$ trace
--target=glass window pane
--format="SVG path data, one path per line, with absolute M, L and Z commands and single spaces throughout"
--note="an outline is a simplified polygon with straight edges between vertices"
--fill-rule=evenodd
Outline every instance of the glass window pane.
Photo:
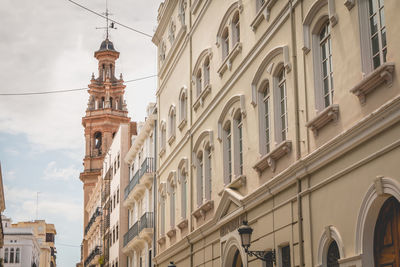
M 375 35 L 372 39 L 372 49 L 373 55 L 376 55 L 379 51 L 379 42 L 378 35 Z
M 325 61 L 322 63 L 323 71 L 323 77 L 326 77 L 328 74 L 327 65 L 327 61 Z
M 322 53 L 322 60 L 325 60 L 327 57 L 327 46 L 326 42 L 324 43 L 323 43 L 321 47 Z
M 382 40 L 382 47 L 386 47 L 387 43 L 386 42 L 386 28 L 385 28 L 383 29 L 382 30 L 382 34 L 381 32 L 382 36 L 381 34 Z
M 375 15 L 370 18 L 370 23 L 371 35 L 373 35 L 377 32 L 378 28 L 377 22 L 378 23 L 377 19 L 377 15 Z
M 373 58 L 373 62 L 374 68 L 376 68 L 380 66 L 380 56 L 379 54 L 377 55 Z
M 387 49 L 385 48 L 383 51 L 383 61 L 386 62 Z
M 374 14 L 376 12 L 377 8 L 377 4 L 376 0 L 369 0 L 369 7 L 370 15 Z
M 329 92 L 329 83 L 328 78 L 325 78 L 323 81 L 323 85 L 324 89 L 323 87 L 324 91 L 324 95 L 327 95 Z
M 380 20 L 381 26 L 380 24 L 381 28 L 385 26 L 385 18 L 384 11 L 383 7 L 380 11 Z

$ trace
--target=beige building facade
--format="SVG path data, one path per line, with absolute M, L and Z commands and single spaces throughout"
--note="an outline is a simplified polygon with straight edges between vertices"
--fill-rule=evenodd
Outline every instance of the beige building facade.
M 400 230 L 396 223 L 400 216 L 400 170 L 398 162 L 400 154 L 400 89 L 397 64 L 400 59 L 395 49 L 400 44 L 399 23 L 396 16 L 400 10 L 400 2 L 377 0 L 286 0 L 217 1 L 207 0 L 167 0 L 160 4 L 157 29 L 152 40 L 158 48 L 158 80 L 157 99 L 158 121 L 157 207 L 156 226 L 157 253 L 154 261 L 157 266 L 167 266 L 171 260 L 178 266 L 308 266 L 399 266 L 398 249 Z M 244 251 L 237 229 L 245 220 L 253 230 L 250 250 L 268 251 L 270 260 L 264 264 Z
M 18 228 L 26 230 L 27 229 L 31 229 L 33 236 L 36 240 L 40 249 L 40 257 L 38 261 L 39 263 L 39 267 L 56 267 L 56 255 L 57 251 L 55 245 L 55 237 L 57 233 L 54 224 L 50 224 L 45 222 L 45 220 L 35 220 L 33 221 L 19 222 L 11 224 L 11 228 L 16 229 Z
M 138 134 L 132 137 L 132 145 L 123 159 L 129 167 L 130 172 L 129 182 L 123 190 L 123 206 L 128 212 L 128 216 L 125 223 L 129 226 L 123 237 L 123 246 L 122 251 L 126 256 L 127 267 L 146 266 L 153 266 L 152 260 L 154 248 L 154 194 L 155 170 L 156 128 L 157 112 L 155 103 L 150 103 L 147 107 L 147 116 L 145 122 L 138 123 Z

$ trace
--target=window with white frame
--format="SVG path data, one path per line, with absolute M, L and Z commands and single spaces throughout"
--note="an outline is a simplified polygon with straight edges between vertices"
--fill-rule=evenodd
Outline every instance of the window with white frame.
M 202 90 L 202 72 L 200 68 L 197 72 L 196 77 L 196 86 L 197 96 L 199 96 L 201 94 Z
M 174 228 L 175 226 L 175 205 L 176 197 L 175 190 L 175 186 L 171 184 L 170 193 L 170 224 L 171 228 Z
M 186 171 L 183 167 L 179 172 L 181 184 L 181 216 L 184 220 L 187 216 L 187 186 Z
M 205 87 L 210 84 L 210 61 L 209 57 L 206 57 L 204 61 L 203 67 L 204 73 L 204 87 Z
M 233 47 L 236 43 L 240 42 L 240 24 L 239 15 L 239 11 L 236 11 L 234 15 L 233 14 L 232 25 L 232 43 Z
M 369 11 L 370 39 L 371 44 L 372 48 L 372 55 L 373 67 L 374 69 L 378 67 L 383 63 L 386 62 L 387 47 L 386 36 L 386 28 L 384 10 L 384 0 L 368 0 Z
M 5 248 L 4 253 L 4 263 L 8 263 L 9 259 L 9 249 L 7 248 Z
M 169 127 L 169 140 L 174 137 L 175 137 L 176 127 L 176 116 L 175 107 L 173 106 L 171 106 L 169 112 L 168 120 L 169 122 L 168 129 Z
M 197 170 L 197 201 L 199 207 L 204 201 L 211 200 L 212 169 L 211 158 L 212 154 L 212 150 L 210 144 L 206 144 L 204 148 L 197 153 L 197 162 L 196 166 Z
M 224 173 L 225 179 L 224 179 L 226 184 L 231 182 L 232 180 L 233 173 L 232 172 L 232 164 L 233 166 L 232 157 L 232 136 L 231 123 L 232 122 L 228 121 L 225 123 L 224 130 L 224 140 L 223 142 L 225 159 L 224 160 L 224 168 L 225 172 Z
M 229 31 L 227 27 L 226 27 L 223 32 L 221 36 L 222 46 L 222 58 L 224 59 L 228 56 L 229 52 Z
M 276 92 L 278 96 L 278 108 L 277 106 L 278 113 L 276 117 L 278 127 L 279 131 L 278 136 L 279 137 L 278 141 L 281 142 L 286 140 L 287 138 L 288 128 L 288 124 L 287 101 L 287 96 L 286 79 L 285 68 L 281 67 L 276 78 L 277 83 L 276 88 Z
M 197 203 L 199 207 L 203 202 L 204 181 L 203 183 L 204 176 L 204 170 L 203 165 L 204 167 L 203 154 L 201 150 L 197 155 L 197 167 L 196 165 L 197 171 Z
M 269 82 L 266 80 L 261 83 L 259 90 L 259 112 L 260 122 L 259 120 L 260 126 L 260 151 L 263 156 L 269 153 L 271 149 L 270 147 L 271 133 L 271 127 L 270 123 L 271 113 L 271 96 Z
M 242 115 L 240 111 L 240 110 L 236 112 L 234 119 L 234 123 L 235 137 L 236 135 L 235 142 L 235 153 L 234 153 L 236 165 L 235 166 L 235 173 L 238 175 L 243 175 L 243 126 Z
M 182 88 L 179 98 L 179 122 L 181 123 L 187 119 L 187 98 L 186 87 Z
M 165 123 L 163 120 L 161 123 L 160 140 L 160 154 L 162 150 L 163 151 L 165 152 L 166 144 L 166 128 Z
M 161 195 L 160 200 L 160 234 L 162 238 L 165 234 L 165 196 Z
M 333 81 L 332 55 L 331 50 L 331 34 L 330 36 L 331 29 L 329 20 L 328 19 L 322 27 L 319 33 L 320 58 L 320 62 L 322 70 L 321 74 L 323 91 L 323 99 L 324 107 L 327 107 L 333 104 L 333 96 L 334 92 Z

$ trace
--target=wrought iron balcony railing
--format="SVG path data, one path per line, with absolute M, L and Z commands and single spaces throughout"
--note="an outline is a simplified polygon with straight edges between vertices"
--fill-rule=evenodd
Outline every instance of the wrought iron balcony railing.
M 124 191 L 124 199 L 126 199 L 135 186 L 139 183 L 144 174 L 154 172 L 154 159 L 149 157 L 147 157 L 143 162 L 140 169 L 135 173 L 133 177 L 130 181 L 128 185 L 126 187 Z
M 97 207 L 96 211 L 92 214 L 91 218 L 88 223 L 86 227 L 85 228 L 85 236 L 93 224 L 95 222 L 96 218 L 102 214 L 101 208 L 99 207 Z
M 128 231 L 124 236 L 124 247 L 135 237 L 139 234 L 139 221 L 137 221 Z
M 124 247 L 134 238 L 140 234 L 143 230 L 144 229 L 148 228 L 152 228 L 154 225 L 154 216 L 153 212 L 145 212 L 141 217 L 128 231 L 124 236 Z
M 90 263 L 95 257 L 96 255 L 100 255 L 101 253 L 101 248 L 100 246 L 96 246 L 91 252 L 87 258 L 85 259 L 84 266 L 87 267 Z

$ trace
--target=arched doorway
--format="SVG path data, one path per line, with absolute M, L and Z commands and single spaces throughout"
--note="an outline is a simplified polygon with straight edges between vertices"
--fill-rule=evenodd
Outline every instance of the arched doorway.
M 232 266 L 233 267 L 243 267 L 243 264 L 239 250 L 236 250 L 235 254 L 234 255 Z
M 379 213 L 374 232 L 374 259 L 376 267 L 391 266 L 400 266 L 400 257 L 398 251 L 400 251 L 400 204 L 396 198 L 391 197 L 385 201 Z

